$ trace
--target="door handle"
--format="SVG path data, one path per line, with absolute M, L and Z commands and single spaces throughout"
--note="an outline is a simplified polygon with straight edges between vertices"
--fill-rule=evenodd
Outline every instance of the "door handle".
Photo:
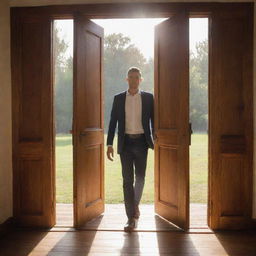
M 193 133 L 192 127 L 192 123 L 190 121 L 189 123 L 189 145 L 191 145 L 191 136 Z

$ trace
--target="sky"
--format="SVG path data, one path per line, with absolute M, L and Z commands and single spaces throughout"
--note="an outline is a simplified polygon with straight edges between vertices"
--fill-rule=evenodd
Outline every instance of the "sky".
M 107 35 L 113 33 L 121 33 L 131 38 L 131 42 L 136 45 L 147 59 L 153 57 L 154 51 L 154 26 L 165 20 L 166 19 L 159 19 L 153 18 L 155 19 L 98 19 L 93 21 L 104 28 L 104 34 Z M 208 38 L 208 18 L 191 18 L 189 24 L 189 30 L 190 50 L 193 51 L 195 50 L 195 46 L 197 42 L 202 41 Z M 55 22 L 55 23 L 58 28 L 60 28 L 60 34 L 65 40 L 69 44 L 69 48 L 67 50 L 67 54 L 72 56 L 73 48 L 73 20 L 59 20 Z

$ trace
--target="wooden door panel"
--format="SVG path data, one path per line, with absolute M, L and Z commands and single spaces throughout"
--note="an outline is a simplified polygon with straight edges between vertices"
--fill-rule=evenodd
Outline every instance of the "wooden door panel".
M 104 211 L 104 144 L 103 121 L 103 104 L 102 65 L 103 33 L 102 28 L 82 16 L 77 16 L 74 23 L 75 27 L 75 55 L 74 62 L 75 66 L 74 71 L 74 153 L 74 206 L 75 226 L 78 227 L 83 225 L 91 219 L 96 217 Z
M 222 156 L 221 167 L 220 166 L 221 172 L 221 182 L 220 187 L 222 187 L 221 192 L 225 195 L 221 197 L 221 206 L 222 216 L 242 216 L 243 212 L 242 210 L 244 207 L 243 203 L 244 193 L 243 189 L 244 185 L 240 183 L 243 181 L 244 173 L 244 160 L 242 157 L 226 156 Z M 228 185 L 226 184 L 228 180 Z M 236 189 L 234 192 L 234 187 Z
M 252 176 L 253 118 L 252 96 L 253 92 L 252 77 L 252 41 L 253 30 L 252 9 L 247 7 L 239 9 L 235 8 L 228 11 L 220 10 L 213 12 L 211 21 L 210 54 L 210 77 L 209 92 L 210 96 L 209 107 L 209 189 L 210 198 L 208 223 L 211 228 L 216 229 L 237 229 L 249 227 L 252 207 Z
M 12 12 L 12 72 L 13 142 L 13 193 L 14 217 L 18 224 L 23 226 L 40 227 L 52 227 L 55 223 L 55 202 L 54 193 L 55 188 L 53 126 L 53 108 L 51 48 L 51 21 L 49 17 L 28 15 L 20 18 L 18 10 Z
M 162 146 L 159 150 L 160 150 L 159 155 L 160 157 L 159 162 L 159 166 L 160 170 L 167 169 L 166 172 L 161 172 L 159 181 L 163 189 L 160 190 L 159 198 L 161 202 L 163 202 L 167 203 L 171 205 L 175 208 L 177 209 L 178 202 L 177 197 L 178 189 L 177 182 L 175 185 L 175 180 L 176 182 L 178 178 L 177 167 L 178 156 L 178 152 L 174 147 L 174 149 Z
M 188 17 L 185 13 L 180 13 L 158 25 L 155 30 L 155 128 L 157 139 L 155 145 L 155 209 L 157 213 L 182 228 L 187 230 L 189 223 L 189 132 L 189 104 L 188 100 L 189 92 L 189 44 L 188 35 L 189 37 Z
M 43 189 L 41 184 L 41 180 L 43 180 L 42 160 L 38 159 L 34 159 L 23 158 L 25 159 L 20 159 L 19 163 L 20 175 L 20 189 L 22 192 L 20 195 L 20 199 L 21 215 L 29 215 L 31 214 L 36 216 L 38 215 L 42 215 L 43 211 Z

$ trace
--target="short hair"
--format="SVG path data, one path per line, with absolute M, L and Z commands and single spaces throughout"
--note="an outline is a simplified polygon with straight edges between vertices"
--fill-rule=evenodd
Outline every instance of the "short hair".
M 127 77 L 131 72 L 135 72 L 139 73 L 140 78 L 142 76 L 141 71 L 139 68 L 135 67 L 130 67 L 127 72 Z

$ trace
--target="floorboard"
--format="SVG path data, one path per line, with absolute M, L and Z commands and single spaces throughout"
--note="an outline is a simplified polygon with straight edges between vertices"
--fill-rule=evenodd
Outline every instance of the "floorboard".
M 113 256 L 118 255 L 140 255 L 155 256 L 159 255 L 180 256 L 196 256 L 200 255 L 205 256 L 256 256 L 256 232 L 250 231 L 223 232 L 208 234 L 191 234 L 183 232 L 137 232 L 127 233 L 116 231 L 79 231 L 71 232 L 61 231 L 55 232 L 51 231 L 19 230 L 14 230 L 0 239 L 0 256 L 23 256 L 27 255 L 36 256 L 42 255 L 59 256 L 70 256 L 91 255 L 96 256 L 109 255 Z
M 125 213 L 124 204 L 105 204 L 105 212 L 97 218 L 94 219 L 86 224 L 83 229 L 89 230 L 122 231 L 125 223 L 127 219 Z M 171 223 L 162 218 L 154 212 L 154 206 L 151 204 L 144 204 L 140 206 L 141 216 L 138 223 L 137 231 L 166 231 L 170 230 L 175 231 L 180 231 L 180 229 Z M 207 208 L 205 204 L 190 204 L 190 230 L 200 232 L 211 232 L 207 225 L 206 220 L 206 214 Z M 57 204 L 56 210 L 57 212 L 57 222 L 55 228 L 64 227 L 73 227 L 73 204 Z

